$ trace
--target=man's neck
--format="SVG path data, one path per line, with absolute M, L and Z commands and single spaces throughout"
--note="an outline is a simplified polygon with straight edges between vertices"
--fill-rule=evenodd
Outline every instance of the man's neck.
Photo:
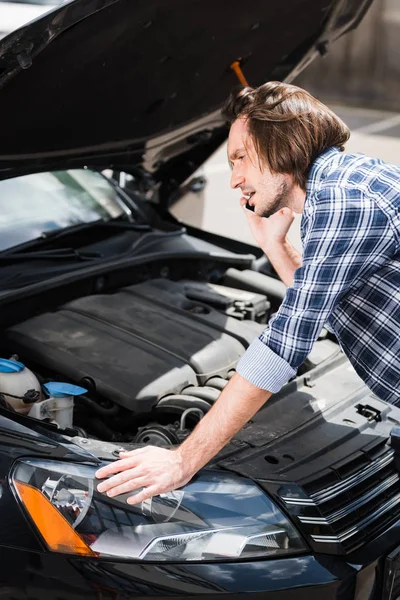
M 297 185 L 293 183 L 293 187 L 291 191 L 290 198 L 290 207 L 295 213 L 300 214 L 304 213 L 304 208 L 306 196 L 306 192 Z

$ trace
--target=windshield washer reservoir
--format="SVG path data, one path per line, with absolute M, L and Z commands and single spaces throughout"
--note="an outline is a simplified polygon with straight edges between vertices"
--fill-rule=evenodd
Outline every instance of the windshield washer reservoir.
M 42 420 L 49 419 L 57 424 L 60 428 L 65 429 L 73 426 L 74 397 L 87 393 L 87 389 L 67 383 L 57 382 L 50 382 L 43 385 L 45 392 L 49 395 L 48 399 L 34 405 L 29 412 L 30 417 Z

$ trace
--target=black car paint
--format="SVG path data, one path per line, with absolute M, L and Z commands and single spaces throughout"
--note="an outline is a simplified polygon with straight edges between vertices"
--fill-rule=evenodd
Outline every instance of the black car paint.
M 291 78 L 306 62 L 359 20 L 370 4 L 370 0 L 292 0 L 283 4 L 253 0 L 245 4 L 239 1 L 221 2 L 198 0 L 165 2 L 158 0 L 132 2 L 128 0 L 75 0 L 5 38 L 0 46 L 0 112 L 10 116 L 3 124 L 0 146 L 0 175 L 8 177 L 24 172 L 82 165 L 109 166 L 129 171 L 144 167 L 170 193 L 225 140 L 227 130 L 218 109 L 238 80 L 229 65 L 241 58 L 245 75 L 251 85 L 258 85 L 266 80 Z M 17 117 L 19 135 L 14 136 Z
M 40 457 L 96 465 L 99 461 L 91 454 L 71 443 L 53 425 L 40 423 L 28 418 L 0 408 L 0 483 L 1 487 L 0 542 L 2 557 L 0 564 L 0 588 L 10 599 L 72 600 L 84 598 L 126 600 L 133 597 L 174 597 L 178 596 L 218 598 L 222 595 L 234 598 L 238 595 L 254 598 L 262 594 L 273 600 L 320 600 L 322 596 L 328 600 L 381 600 L 385 556 L 398 545 L 400 538 L 400 520 L 395 523 L 377 538 L 352 555 L 342 557 L 308 553 L 297 556 L 266 560 L 204 564 L 147 564 L 92 558 L 78 558 L 65 555 L 48 553 L 36 530 L 27 518 L 11 488 L 9 478 L 16 460 L 22 457 Z M 235 471 L 252 470 L 259 454 L 256 447 L 252 451 L 256 459 L 255 463 L 247 455 L 251 449 L 236 448 L 239 458 L 238 466 L 225 464 L 225 467 Z M 248 439 L 254 438 L 257 443 L 258 431 L 267 417 L 266 410 L 259 413 L 255 431 L 248 433 Z M 271 483 L 265 486 L 271 493 Z M 241 462 L 248 467 L 240 467 Z
M 257 599 L 265 597 L 271 600 L 380 600 L 380 593 L 373 593 L 376 585 L 375 570 L 380 571 L 380 563 L 373 562 L 364 567 L 350 564 L 333 559 L 319 559 L 309 556 L 276 560 L 270 565 L 263 562 L 252 562 L 237 564 L 195 565 L 143 566 L 121 562 L 86 560 L 18 551 L 10 548 L 5 553 L 5 559 L 0 566 L 0 581 L 7 581 L 8 599 L 73 600 L 126 600 L 134 598 L 174 597 L 197 598 L 205 597 L 209 600 L 247 598 Z M 18 573 L 14 568 L 18 564 Z
M 0 586 L 10 598 L 29 599 L 69 600 L 81 598 L 105 599 L 158 596 L 169 597 L 183 595 L 193 597 L 204 596 L 217 598 L 222 594 L 252 596 L 262 594 L 273 600 L 319 600 L 324 597 L 328 600 L 381 600 L 381 593 L 385 556 L 400 543 L 400 522 L 395 523 L 374 541 L 353 556 L 338 557 L 312 553 L 283 559 L 214 564 L 144 564 L 103 559 L 85 559 L 48 553 L 9 487 L 8 478 L 14 461 L 23 456 L 39 456 L 78 463 L 96 462 L 95 457 L 71 443 L 53 427 L 1 409 L 0 434 L 0 478 L 2 486 L 0 522 L 0 546 L 5 559 L 0 566 Z M 272 481 L 282 482 L 281 468 L 264 462 L 264 454 L 275 454 L 273 439 L 268 448 L 268 434 L 273 432 L 265 421 L 267 411 L 259 414 L 220 457 L 220 467 L 257 479 L 268 473 Z M 68 276 L 72 284 L 71 294 L 83 293 L 84 281 L 91 281 L 90 290 L 98 278 L 97 274 L 73 273 Z M 296 392 L 293 383 L 280 401 L 278 396 L 269 408 L 271 417 L 282 408 L 289 415 L 291 403 L 290 394 Z M 369 424 L 366 417 L 351 415 L 357 421 L 356 428 L 378 428 L 387 438 L 389 424 Z M 32 298 L 37 300 L 38 308 L 51 291 L 53 281 L 47 281 L 48 291 L 43 295 L 43 285 L 36 285 Z M 259 481 L 261 485 L 279 501 L 271 483 Z M 251 266 L 252 257 L 242 258 L 242 266 Z M 298 409 L 303 415 L 310 398 L 303 397 L 304 407 Z M 353 443 L 360 443 L 362 435 L 350 436 Z M 67 287 L 58 289 L 59 297 L 65 298 Z M 127 264 L 120 270 L 126 277 L 131 267 Z M 307 457 L 296 454 L 300 462 L 307 464 Z M 4 306 L 8 314 L 15 302 Z M 347 453 L 347 442 L 342 445 L 343 456 Z M 23 298 L 23 289 L 13 293 Z M 18 565 L 18 576 L 13 566 Z M 281 435 L 288 434 L 283 427 Z M 228 252 L 223 260 L 230 259 Z M 23 310 L 24 303 L 17 304 Z M 354 402 L 350 403 L 354 411 Z
M 395 546 L 400 537 L 400 521 L 357 554 L 345 558 L 308 554 L 280 559 L 210 564 L 145 564 L 94 558 L 79 558 L 48 553 L 38 535 L 24 514 L 8 482 L 8 476 L 16 459 L 24 456 L 62 459 L 84 464 L 96 463 L 93 457 L 67 441 L 51 427 L 33 423 L 31 428 L 25 427 L 26 418 L 17 415 L 11 420 L 4 409 L 0 409 L 0 479 L 1 483 L 0 544 L 2 551 L 0 566 L 0 588 L 7 598 L 72 600 L 84 598 L 126 600 L 133 597 L 204 597 L 217 599 L 223 595 L 233 599 L 238 595 L 254 598 L 259 594 L 267 594 L 271 600 L 319 600 L 323 595 L 326 600 L 379 600 L 383 571 L 382 553 Z
M 212 2 L 173 3 L 178 15 L 165 13 L 165 3 L 154 1 L 133 4 L 130 0 L 77 0 L 11 35 L 0 46 L 0 108 L 2 114 L 19 115 L 19 135 L 15 137 L 15 118 L 3 124 L 0 146 L 0 172 L 2 177 L 62 166 L 113 166 L 143 176 L 143 167 L 152 173 L 153 181 L 161 183 L 160 200 L 167 205 L 174 190 L 225 140 L 227 129 L 216 113 L 235 81 L 229 62 L 243 56 L 242 66 L 251 84 L 257 85 L 268 79 L 291 78 L 314 53 L 324 53 L 329 43 L 358 21 L 370 2 L 294 2 L 286 14 L 282 5 L 255 2 L 244 6 L 238 2 L 219 6 Z M 87 559 L 49 553 L 23 511 L 9 484 L 9 476 L 16 459 L 26 456 L 95 464 L 97 459 L 60 435 L 55 429 L 0 408 L 0 548 L 0 591 L 3 598 L 27 600 L 124 599 L 135 597 L 190 597 L 265 597 L 274 600 L 383 600 L 381 594 L 385 557 L 400 542 L 400 520 L 352 556 L 342 557 L 311 553 L 282 559 L 213 564 L 143 564 L 103 559 Z M 49 302 L 67 295 L 94 293 L 100 286 L 124 281 L 131 266 L 160 258 L 155 255 L 143 255 L 60 275 L 51 280 L 2 294 L 2 304 L 12 322 L 24 314 L 23 300 L 29 300 L 31 312 L 39 310 L 45 293 Z M 230 446 L 220 466 L 251 476 L 264 471 L 258 447 L 249 448 L 245 439 L 265 436 L 266 428 L 255 419 L 233 450 Z M 232 266 L 251 267 L 253 256 L 231 257 Z M 160 39 L 160 31 L 168 31 L 167 23 L 173 23 L 174 43 Z M 246 246 L 213 238 L 233 251 L 242 251 Z M 169 138 L 156 142 L 152 153 L 147 142 L 161 133 Z M 178 79 L 191 94 L 191 101 L 175 87 Z M 152 66 L 140 65 L 143 56 L 149 57 Z M 129 17 L 119 24 L 118 17 L 124 10 Z M 266 53 L 265 44 L 276 49 L 276 54 Z M 63 81 L 54 78 L 56 73 L 67 73 Z M 264 482 L 265 488 L 273 491 L 272 482 Z M 196 255 L 187 253 L 186 260 L 194 260 Z M 111 30 L 119 43 L 108 37 Z M 189 49 L 183 58 L 180 49 Z M 231 43 L 225 45 L 225 32 Z M 270 20 L 263 19 L 267 9 Z M 181 27 L 185 19 L 190 27 Z M 132 35 L 132 22 L 137 36 Z

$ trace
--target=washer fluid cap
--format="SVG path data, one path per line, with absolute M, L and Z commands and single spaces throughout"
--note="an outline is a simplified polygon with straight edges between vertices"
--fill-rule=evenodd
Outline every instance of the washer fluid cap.
M 78 396 L 88 392 L 88 390 L 82 387 L 66 383 L 60 382 L 50 382 L 43 385 L 44 389 L 48 395 L 54 398 L 59 398 L 69 396 Z
M 21 363 L 16 361 L 0 358 L 0 373 L 18 373 L 24 370 L 25 366 Z

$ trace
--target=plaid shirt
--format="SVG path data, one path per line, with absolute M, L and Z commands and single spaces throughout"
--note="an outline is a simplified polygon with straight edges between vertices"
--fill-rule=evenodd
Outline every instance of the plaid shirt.
M 360 154 L 347 155 L 334 148 L 330 148 L 318 157 L 311 168 L 307 184 L 305 206 L 301 224 L 301 234 L 303 246 L 303 265 L 295 272 L 293 285 L 289 288 L 278 312 L 262 335 L 252 343 L 238 364 L 237 371 L 257 387 L 276 392 L 291 378 L 309 353 L 323 326 L 334 332 L 342 348 L 360 377 L 379 398 L 400 405 L 400 168 Z

